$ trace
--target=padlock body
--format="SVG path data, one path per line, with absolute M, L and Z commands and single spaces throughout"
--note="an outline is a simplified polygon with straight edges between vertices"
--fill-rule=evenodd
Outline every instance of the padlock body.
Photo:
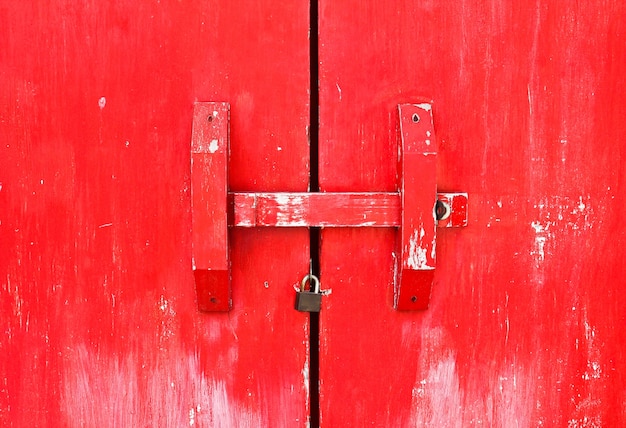
M 295 309 L 299 311 L 306 312 L 320 312 L 322 294 L 318 293 L 311 292 L 305 291 L 301 291 L 296 293 L 296 300 Z

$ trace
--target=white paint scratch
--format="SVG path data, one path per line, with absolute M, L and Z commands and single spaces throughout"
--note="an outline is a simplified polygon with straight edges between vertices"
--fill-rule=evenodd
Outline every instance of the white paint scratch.
M 539 264 L 545 260 L 545 246 L 549 235 L 548 230 L 551 223 L 549 222 L 542 224 L 538 221 L 532 221 L 531 226 L 534 230 L 536 234 L 534 241 L 534 248 L 531 252 L 531 255 L 536 255 L 536 260 Z
M 98 101 L 98 105 L 101 110 L 105 107 L 106 103 L 106 99 L 105 97 L 101 97 Z

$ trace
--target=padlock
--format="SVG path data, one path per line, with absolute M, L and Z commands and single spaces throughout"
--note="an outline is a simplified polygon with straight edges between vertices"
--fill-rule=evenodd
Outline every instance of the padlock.
M 309 274 L 304 277 L 301 283 L 300 291 L 297 291 L 296 298 L 295 309 L 304 312 L 319 312 L 321 308 L 321 301 L 322 295 L 320 292 L 320 284 L 319 280 L 315 275 Z M 309 282 L 309 291 L 305 291 L 306 282 Z

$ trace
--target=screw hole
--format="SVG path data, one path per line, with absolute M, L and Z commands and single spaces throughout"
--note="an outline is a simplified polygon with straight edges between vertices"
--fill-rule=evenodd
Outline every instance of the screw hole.
M 216 304 L 218 302 L 217 298 L 213 297 L 211 297 L 210 300 L 211 303 Z
M 208 116 L 207 120 L 208 122 L 212 122 L 214 118 L 213 117 L 211 114 L 210 116 Z
M 414 304 L 417 300 L 417 296 L 412 296 L 411 299 L 411 300 Z
M 412 116 L 412 120 L 414 123 L 418 123 L 420 121 L 420 117 L 415 112 Z

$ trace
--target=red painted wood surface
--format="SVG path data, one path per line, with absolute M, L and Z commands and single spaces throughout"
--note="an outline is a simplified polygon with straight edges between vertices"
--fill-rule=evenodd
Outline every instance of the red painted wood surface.
M 349 192 L 337 193 L 328 192 L 320 193 L 288 192 L 267 193 L 231 192 L 229 196 L 231 213 L 229 223 L 232 227 L 401 227 L 402 219 L 401 192 L 391 192 L 353 193 Z M 459 193 L 437 193 L 437 199 L 449 205 L 450 212 L 448 218 L 437 221 L 437 227 L 464 227 L 467 223 L 467 194 Z
M 394 284 L 394 306 L 399 310 L 422 310 L 428 308 L 436 263 L 436 224 L 435 205 L 437 201 L 437 191 L 436 174 L 437 144 L 433 129 L 432 106 L 428 102 L 419 104 L 398 104 L 398 118 L 400 139 L 398 143 L 398 186 L 402 195 L 402 221 L 397 242 Z
M 192 264 L 199 310 L 206 311 L 229 311 L 232 306 L 230 279 L 230 270 L 227 210 L 228 178 L 229 128 L 229 113 L 230 107 L 228 103 L 198 102 L 194 104 L 194 110 L 191 143 L 191 178 L 192 254 Z
M 190 149 L 194 101 L 229 101 L 232 110 L 230 184 L 234 191 L 307 191 L 309 171 L 307 129 L 309 119 L 308 2 L 296 0 L 277 8 L 275 1 L 128 1 L 104 2 L 51 0 L 44 2 L 0 1 L 0 288 L 0 425 L 14 427 L 217 427 L 306 426 L 308 411 L 308 315 L 293 310 L 295 289 L 310 267 L 307 230 L 232 230 L 231 235 L 233 309 L 228 313 L 207 314 L 198 312 L 191 260 Z
M 323 229 L 321 245 L 321 285 L 328 293 L 322 302 L 320 352 L 321 426 L 458 427 L 626 427 L 626 329 L 626 230 L 623 225 L 626 214 L 626 160 L 623 139 L 626 129 L 626 86 L 625 3 L 620 0 L 575 2 L 556 0 L 523 3 L 508 1 L 413 1 L 377 2 L 320 0 L 320 186 L 324 192 L 396 192 L 397 104 L 432 99 L 435 134 L 439 142 L 437 184 L 439 191 L 462 191 L 470 194 L 468 227 L 437 230 L 437 265 L 429 310 L 421 312 L 400 312 L 393 309 L 394 232 L 385 228 Z
M 401 212 L 401 198 L 399 193 L 345 193 L 235 193 L 231 195 L 233 214 L 233 226 L 248 227 L 395 227 L 400 226 Z

